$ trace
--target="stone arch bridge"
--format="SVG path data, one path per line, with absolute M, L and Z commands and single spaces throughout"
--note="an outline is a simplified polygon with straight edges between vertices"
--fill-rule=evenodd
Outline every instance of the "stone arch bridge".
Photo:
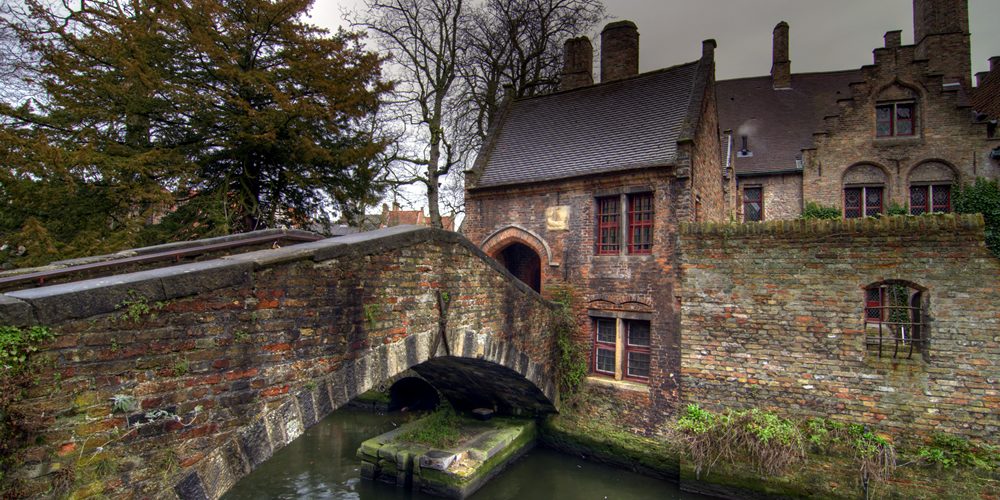
M 537 414 L 554 411 L 558 397 L 553 366 L 552 306 L 455 232 L 405 226 L 112 276 L 7 292 L 0 296 L 0 325 L 47 325 L 57 336 L 34 357 L 41 367 L 27 396 L 15 410 L 38 425 L 39 443 L 18 451 L 22 466 L 14 474 L 23 493 L 37 495 L 63 488 L 62 493 L 98 493 L 115 497 L 215 498 L 318 420 L 356 396 L 412 367 L 458 406 L 492 406 L 504 413 Z

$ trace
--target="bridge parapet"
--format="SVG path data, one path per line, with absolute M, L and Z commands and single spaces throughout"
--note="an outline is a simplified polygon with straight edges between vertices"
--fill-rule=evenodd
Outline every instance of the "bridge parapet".
M 326 414 L 388 378 L 414 366 L 432 381 L 436 376 L 445 395 L 460 403 L 474 394 L 503 412 L 538 413 L 554 410 L 556 398 L 550 304 L 458 234 L 432 229 L 405 226 L 166 268 L 0 294 L 0 325 L 48 325 L 57 337 L 36 356 L 41 365 L 35 385 L 16 410 L 40 423 L 45 444 L 29 447 L 19 455 L 26 465 L 16 473 L 26 494 L 39 494 L 58 486 L 92 490 L 111 496 L 157 496 L 167 493 L 184 498 L 214 498 Z M 468 387 L 454 386 L 456 372 Z

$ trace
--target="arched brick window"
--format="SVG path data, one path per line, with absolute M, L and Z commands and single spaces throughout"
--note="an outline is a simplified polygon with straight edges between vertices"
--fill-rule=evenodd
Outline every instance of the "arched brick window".
M 928 341 L 926 298 L 923 288 L 909 282 L 894 280 L 889 280 L 871 284 L 864 288 L 864 321 L 867 345 L 870 352 L 877 353 L 878 357 L 912 358 L 913 354 L 924 352 Z
M 844 218 L 876 217 L 884 213 L 888 193 L 886 192 L 887 176 L 884 170 L 872 164 L 859 164 L 851 167 L 845 172 L 843 180 L 843 196 Z
M 929 161 L 919 164 L 909 174 L 909 210 L 911 215 L 920 215 L 925 213 L 942 212 L 952 212 L 952 188 L 956 183 L 957 177 L 953 169 L 942 162 Z

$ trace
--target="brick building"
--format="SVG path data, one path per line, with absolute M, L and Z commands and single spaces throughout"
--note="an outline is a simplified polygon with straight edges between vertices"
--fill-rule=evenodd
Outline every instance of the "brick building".
M 912 213 L 951 211 L 951 188 L 978 177 L 1000 178 L 1000 140 L 996 136 L 998 68 L 995 59 L 990 73 L 977 75 L 978 87 L 971 86 L 966 1 L 914 0 L 917 44 L 903 47 L 898 30 L 886 34 L 886 46 L 875 50 L 875 64 L 855 70 L 807 74 L 791 73 L 788 24 L 780 22 L 774 32 L 774 64 L 770 76 L 714 82 L 714 40 L 704 41 L 701 60 L 638 75 L 638 29 L 630 21 L 609 24 L 601 34 L 601 79 L 596 85 L 591 68 L 593 49 L 588 38 L 567 41 L 561 90 L 555 94 L 507 101 L 467 178 L 465 234 L 522 280 L 544 294 L 571 293 L 581 327 L 579 341 L 589 349 L 590 385 L 615 395 L 617 418 L 633 430 L 654 431 L 680 403 L 681 343 L 680 299 L 708 291 L 681 289 L 683 256 L 678 236 L 681 223 L 797 218 L 808 200 L 840 208 L 848 219 L 887 212 L 891 204 L 907 206 Z M 857 306 L 870 297 L 857 296 Z
M 792 74 L 789 53 L 789 26 L 783 22 L 774 27 L 772 75 L 723 81 L 717 85 L 724 164 L 735 169 L 739 188 L 727 197 L 727 208 L 736 220 L 749 221 L 797 218 L 808 201 L 839 208 L 846 218 L 885 213 L 894 205 L 914 214 L 951 211 L 952 188 L 979 177 L 1000 178 L 1000 139 L 996 132 L 1000 86 L 998 58 L 991 59 L 991 71 L 977 75 L 978 85 L 972 86 L 967 2 L 963 0 L 914 0 L 914 45 L 901 45 L 901 31 L 885 33 L 885 46 L 875 49 L 873 64 L 854 70 L 801 74 Z
M 555 94 L 507 101 L 467 179 L 465 234 L 529 285 L 551 297 L 559 289 L 571 292 L 591 351 L 594 385 L 607 387 L 632 408 L 621 416 L 633 429 L 644 429 L 671 410 L 678 397 L 676 374 L 679 368 L 676 245 L 675 235 L 680 222 L 722 220 L 724 208 L 714 92 L 714 40 L 704 41 L 700 60 L 638 75 L 638 29 L 628 21 L 609 24 L 601 34 L 601 82 L 594 85 L 591 64 L 593 50 L 588 38 L 567 41 L 563 85 Z

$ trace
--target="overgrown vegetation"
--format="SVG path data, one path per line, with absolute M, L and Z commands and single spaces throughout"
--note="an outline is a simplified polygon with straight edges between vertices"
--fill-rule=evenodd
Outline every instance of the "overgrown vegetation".
M 157 312 L 165 306 L 165 303 L 158 301 L 151 304 L 149 298 L 134 290 L 129 290 L 125 299 L 120 303 L 116 305 L 116 310 L 121 311 L 117 319 L 121 321 L 135 324 L 145 319 L 155 319 Z
M 415 423 L 413 427 L 400 435 L 399 439 L 405 441 L 424 444 L 437 448 L 445 448 L 456 445 L 462 436 L 459 430 L 461 423 L 461 418 L 449 405 L 443 405 L 442 407 Z
M 677 428 L 686 438 L 688 451 L 695 465 L 696 474 L 700 476 L 702 471 L 707 471 L 720 460 L 733 461 L 747 460 L 761 475 L 772 476 L 782 473 L 805 458 L 804 438 L 795 423 L 774 414 L 757 409 L 730 411 L 718 415 L 694 405 L 688 405 L 677 423 Z
M 948 469 L 956 467 L 969 467 L 982 469 L 994 472 L 1000 470 L 1000 448 L 984 444 L 975 444 L 964 438 L 943 433 L 937 433 L 932 436 L 931 442 L 919 448 L 916 455 L 925 463 L 941 469 Z
M 811 201 L 806 203 L 802 213 L 801 218 L 806 220 L 815 219 L 840 219 L 842 216 L 840 209 L 832 206 L 824 206 L 816 202 Z
M 886 214 L 889 216 L 905 216 L 909 215 L 909 210 L 907 206 L 898 203 L 894 201 L 892 201 L 887 209 Z
M 977 178 L 974 183 L 963 186 L 955 192 L 953 200 L 954 208 L 957 213 L 983 213 L 985 224 L 985 242 L 995 255 L 1000 256 L 1000 185 L 997 180 L 989 180 L 982 178 Z
M 0 485 L 5 482 L 7 472 L 12 465 L 12 455 L 24 442 L 37 425 L 37 420 L 14 409 L 13 405 L 23 398 L 24 390 L 34 383 L 31 376 L 32 354 L 37 352 L 44 343 L 54 338 L 53 332 L 44 326 L 33 326 L 27 329 L 11 326 L 0 326 Z
M 571 401 L 579 392 L 587 374 L 587 360 L 583 350 L 572 338 L 577 326 L 571 307 L 571 295 L 564 290 L 556 293 L 554 301 L 559 306 L 553 313 L 553 330 L 556 337 L 557 359 L 557 370 L 561 397 Z

